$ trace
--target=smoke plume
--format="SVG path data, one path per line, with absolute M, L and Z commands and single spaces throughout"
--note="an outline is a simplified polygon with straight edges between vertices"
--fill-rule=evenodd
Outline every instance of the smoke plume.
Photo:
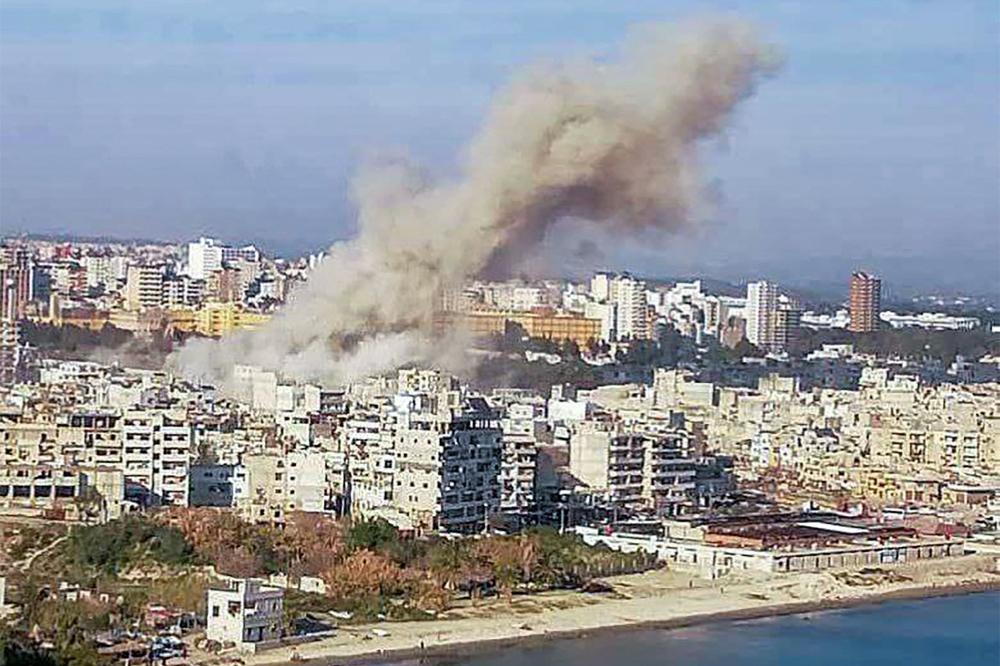
M 460 285 L 471 276 L 502 277 L 516 267 L 518 259 L 543 240 L 556 220 L 576 218 L 607 225 L 620 235 L 653 229 L 673 232 L 698 219 L 706 199 L 696 164 L 699 141 L 720 134 L 735 105 L 752 93 L 759 79 L 774 69 L 776 60 L 751 27 L 735 19 L 670 26 L 641 26 L 616 61 L 529 68 L 497 93 L 483 126 L 470 143 L 458 181 L 434 184 L 416 167 L 402 160 L 371 164 L 363 168 L 352 189 L 360 220 L 357 237 L 334 245 L 318 269 L 266 326 L 257 331 L 236 333 L 218 341 L 192 341 L 171 358 L 171 364 L 188 375 L 225 382 L 235 363 L 252 364 L 295 378 L 340 383 L 410 363 L 447 364 L 446 351 L 455 348 L 432 334 L 432 316 L 442 290 Z

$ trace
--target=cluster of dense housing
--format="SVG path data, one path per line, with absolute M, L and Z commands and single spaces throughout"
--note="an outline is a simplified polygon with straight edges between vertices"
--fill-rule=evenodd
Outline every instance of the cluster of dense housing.
M 676 370 L 657 372 L 651 384 L 604 387 L 587 392 L 556 386 L 547 398 L 525 390 L 501 389 L 482 396 L 437 371 L 401 370 L 396 377 L 372 379 L 336 390 L 281 381 L 274 373 L 239 367 L 231 397 L 162 373 L 81 362 L 44 361 L 39 382 L 6 389 L 0 420 L 0 504 L 6 511 L 52 511 L 108 518 L 145 505 L 234 507 L 247 520 L 280 524 L 289 510 L 383 517 L 408 530 L 482 531 L 498 516 L 524 523 L 573 505 L 653 517 L 693 514 L 733 492 L 735 480 L 792 502 L 809 501 L 834 508 L 862 502 L 869 507 L 956 507 L 983 514 L 1000 486 L 1000 392 L 995 384 L 924 386 L 914 377 L 866 367 L 859 390 L 801 388 L 796 378 L 769 375 L 754 389 L 717 386 Z

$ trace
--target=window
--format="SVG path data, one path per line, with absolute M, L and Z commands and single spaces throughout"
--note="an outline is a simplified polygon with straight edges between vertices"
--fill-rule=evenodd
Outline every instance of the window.
M 219 617 L 220 613 L 220 609 L 218 605 L 213 605 L 212 610 L 212 617 Z

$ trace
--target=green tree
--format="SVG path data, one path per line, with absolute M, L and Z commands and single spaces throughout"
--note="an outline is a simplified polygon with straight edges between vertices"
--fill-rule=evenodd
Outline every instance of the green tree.
M 364 519 L 356 521 L 350 526 L 347 535 L 347 544 L 349 549 L 353 551 L 362 550 L 380 551 L 392 546 L 398 539 L 398 531 L 393 525 L 383 518 L 376 518 L 371 520 Z
M 464 540 L 442 540 L 435 544 L 431 550 L 429 558 L 429 567 L 447 589 L 454 590 L 466 583 L 468 579 L 468 566 L 471 555 L 468 542 Z

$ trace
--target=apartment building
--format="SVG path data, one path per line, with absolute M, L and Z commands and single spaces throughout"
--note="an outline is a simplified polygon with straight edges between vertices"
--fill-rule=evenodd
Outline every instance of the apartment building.
M 395 456 L 396 467 L 393 506 L 408 518 L 416 528 L 465 533 L 472 533 L 484 530 L 490 517 L 500 509 L 500 477 L 502 454 L 502 433 L 496 412 L 480 397 L 465 397 L 444 406 L 435 404 L 436 400 L 426 396 L 408 396 L 397 402 L 400 412 L 395 439 Z
M 194 279 L 186 275 L 180 275 L 164 279 L 162 283 L 162 304 L 164 308 L 172 309 L 195 308 L 201 306 L 204 301 L 206 285 L 203 280 Z
M 0 422 L 1 464 L 15 466 L 26 474 L 35 474 L 26 470 L 37 468 L 41 478 L 46 478 L 46 469 L 59 470 L 64 478 L 81 480 L 77 487 L 103 487 L 112 490 L 104 499 L 116 503 L 121 499 L 113 483 L 95 482 L 86 475 L 95 476 L 98 471 L 117 470 L 122 474 L 123 497 L 141 504 L 186 506 L 188 502 L 188 470 L 190 465 L 192 429 L 185 412 L 174 410 L 135 409 L 122 412 L 82 412 L 65 414 L 50 422 L 13 419 Z
M 613 419 L 584 421 L 576 426 L 570 440 L 569 470 L 573 477 L 586 486 L 583 491 L 613 506 L 663 515 L 677 515 L 715 494 L 723 494 L 732 489 L 731 473 L 722 459 L 711 458 L 701 459 L 696 456 L 691 436 L 685 427 L 684 416 L 677 411 L 666 414 L 651 414 L 631 422 Z
M 748 284 L 746 300 L 746 337 L 749 342 L 764 349 L 772 349 L 777 347 L 777 335 L 776 330 L 779 294 L 777 285 L 766 281 L 761 281 Z
M 849 330 L 858 333 L 869 333 L 877 330 L 880 323 L 879 317 L 881 310 L 881 279 L 876 276 L 862 272 L 856 272 L 851 275 L 849 294 L 850 317 Z
M 544 404 L 526 402 L 516 403 L 506 405 L 499 423 L 502 431 L 503 453 L 500 477 L 501 492 L 500 507 L 503 512 L 522 513 L 534 509 L 537 501 L 536 494 L 538 459 L 538 446 L 540 437 L 547 429 Z
M 302 449 L 285 452 L 257 453 L 244 456 L 242 465 L 236 468 L 233 478 L 233 503 L 242 517 L 249 522 L 273 524 L 284 524 L 288 513 L 297 511 L 340 515 L 346 509 L 346 461 L 344 453 L 314 449 Z
M 348 502 L 352 515 L 365 516 L 392 506 L 396 465 L 394 447 L 394 437 L 395 419 L 389 398 L 383 397 L 359 402 L 345 422 L 342 434 L 344 448 L 347 453 L 350 482 L 347 490 Z
M 125 310 L 136 311 L 161 307 L 163 303 L 163 289 L 165 274 L 165 268 L 161 265 L 133 265 L 128 267 L 125 290 Z
M 162 505 L 187 506 L 189 491 L 188 472 L 191 461 L 193 430 L 185 412 L 178 410 L 128 410 L 123 413 L 121 420 L 121 448 L 128 494 L 141 503 L 157 506 Z

